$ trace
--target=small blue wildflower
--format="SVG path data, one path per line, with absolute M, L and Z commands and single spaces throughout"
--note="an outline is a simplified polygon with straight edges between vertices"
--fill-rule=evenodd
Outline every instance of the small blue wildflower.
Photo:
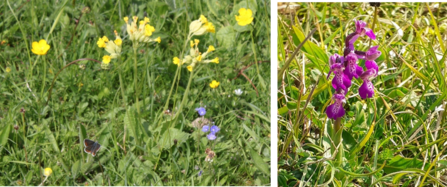
M 216 133 L 220 130 L 217 126 L 213 125 L 210 130 L 211 133 Z
M 214 140 L 218 137 L 215 135 L 216 134 L 212 132 L 208 134 L 207 137 L 209 140 Z
M 198 174 L 199 178 L 202 174 L 203 172 L 201 169 Z
M 206 125 L 202 127 L 202 131 L 204 132 L 208 132 L 209 131 L 209 127 L 210 126 Z
M 206 109 L 202 107 L 197 108 L 195 109 L 198 113 L 200 116 L 204 116 L 206 113 Z

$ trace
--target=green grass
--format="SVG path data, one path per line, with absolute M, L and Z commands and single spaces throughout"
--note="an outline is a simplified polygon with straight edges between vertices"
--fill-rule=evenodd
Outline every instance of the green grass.
M 366 3 L 290 3 L 288 8 L 294 10 L 280 9 L 278 15 L 278 69 L 290 58 L 294 59 L 285 72 L 283 81 L 278 82 L 279 139 L 278 144 L 278 182 L 280 186 L 434 186 L 447 186 L 447 178 L 445 157 L 447 153 L 445 136 L 447 126 L 446 113 L 435 109 L 446 108 L 447 86 L 445 72 L 447 72 L 445 43 L 447 23 L 446 17 L 447 3 L 382 3 L 378 9 L 377 20 L 373 26 L 375 8 Z M 347 113 L 342 119 L 342 152 L 342 163 L 338 166 L 336 156 L 331 154 L 331 144 L 330 135 L 334 120 L 328 119 L 325 112 L 334 91 L 331 85 L 332 76 L 326 79 L 329 68 L 328 57 L 335 53 L 342 54 L 344 46 L 344 38 L 355 29 L 354 19 L 366 21 L 374 29 L 377 39 L 371 43 L 363 37 L 355 43 L 357 49 L 365 50 L 374 45 L 378 45 L 382 55 L 377 59 L 380 75 L 372 81 L 375 87 L 375 94 L 372 99 L 362 100 L 356 91 L 362 82 L 355 80 L 347 95 L 347 101 L 344 106 Z M 313 28 L 317 30 L 296 56 L 290 56 L 295 49 Z M 363 59 L 358 62 L 363 67 Z M 398 31 L 400 27 L 402 36 Z
M 270 60 L 270 2 L 250 0 L 242 1 L 220 1 L 216 0 L 194 1 L 128 1 L 53 1 L 49 2 L 20 0 L 0 3 L 0 65 L 0 185 L 39 185 L 44 181 L 43 168 L 51 168 L 53 172 L 42 185 L 186 185 L 270 185 L 270 113 L 269 109 L 270 69 Z M 210 58 L 219 57 L 220 64 L 209 63 L 197 66 L 196 74 L 189 83 L 190 73 L 184 65 L 178 72 L 179 78 L 175 80 L 177 66 L 172 63 L 174 57 L 189 53 L 189 44 L 186 40 L 191 22 L 203 14 L 215 25 L 216 33 L 192 37 L 200 40 L 199 51 L 206 51 L 210 44 L 217 49 L 210 54 Z M 126 31 L 124 16 L 150 17 L 150 24 L 156 28 L 153 38 L 160 37 L 161 43 L 144 43 L 137 49 L 136 58 Z M 113 30 L 117 30 L 123 40 L 121 57 L 111 61 L 108 69 L 101 69 L 102 56 L 109 54 L 96 44 L 99 37 L 106 36 L 110 39 L 115 39 Z M 216 140 L 210 141 L 200 129 L 193 127 L 192 122 L 199 117 L 194 108 L 206 107 L 207 112 L 205 116 L 220 128 Z M 248 7 L 255 11 L 253 24 L 245 27 L 236 26 L 235 16 L 240 7 Z M 31 52 L 31 43 L 45 38 L 51 47 L 47 54 L 39 57 Z M 97 141 L 102 145 L 96 157 L 84 153 L 83 140 L 86 138 Z M 212 163 L 205 161 L 207 147 L 216 153 Z M 210 88 L 209 84 L 214 79 L 221 83 L 216 89 Z M 239 88 L 243 90 L 242 96 L 236 96 L 233 91 Z M 71 62 L 85 58 L 97 60 L 82 60 L 67 66 Z M 174 89 L 170 95 L 172 84 Z

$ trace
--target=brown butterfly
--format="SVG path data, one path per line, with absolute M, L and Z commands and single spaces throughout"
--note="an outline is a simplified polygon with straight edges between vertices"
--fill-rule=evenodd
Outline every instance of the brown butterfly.
M 84 139 L 84 147 L 85 145 L 84 151 L 89 154 L 92 154 L 92 156 L 96 156 L 97 151 L 98 151 L 101 145 L 97 142 L 87 139 Z

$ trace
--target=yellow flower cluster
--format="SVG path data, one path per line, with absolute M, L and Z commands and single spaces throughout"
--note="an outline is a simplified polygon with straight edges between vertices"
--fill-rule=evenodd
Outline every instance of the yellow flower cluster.
M 43 55 L 47 54 L 48 50 L 50 49 L 50 45 L 47 44 L 46 40 L 42 39 L 38 42 L 33 42 L 32 45 L 32 52 L 35 54 L 39 55 Z
M 155 28 L 149 24 L 149 18 L 145 17 L 144 19 L 138 22 L 138 16 L 134 16 L 132 17 L 133 21 L 132 23 L 129 23 L 129 19 L 128 17 L 124 17 L 124 21 L 126 22 L 127 26 L 127 32 L 129 36 L 129 39 L 134 42 L 156 42 L 160 43 L 161 41 L 160 37 L 153 39 L 149 36 L 153 36 L 152 35 L 155 30 Z M 138 25 L 137 27 L 137 21 Z
M 197 35 L 202 35 L 208 32 L 213 33 L 215 33 L 215 28 L 213 24 L 214 23 L 209 22 L 205 16 L 201 15 L 199 19 L 192 22 L 191 23 L 189 27 L 190 31 L 189 34 L 190 36 Z
M 191 45 L 190 54 L 186 56 L 183 60 L 181 60 L 177 57 L 173 57 L 173 63 L 177 65 L 188 64 L 187 69 L 191 72 L 195 66 L 199 63 L 208 63 L 212 62 L 218 64 L 219 62 L 219 58 L 217 57 L 213 59 L 209 60 L 206 60 L 206 58 L 210 52 L 214 51 L 215 50 L 214 46 L 210 45 L 205 53 L 201 53 L 198 48 L 198 45 L 200 41 L 198 39 L 194 39 L 194 41 L 190 41 L 190 47 Z
M 121 53 L 122 47 L 122 40 L 120 36 L 118 34 L 116 30 L 114 31 L 116 38 L 114 41 L 109 41 L 109 40 L 106 36 L 102 36 L 104 37 L 98 39 L 97 43 L 98 47 L 103 48 L 111 55 L 109 56 L 110 55 L 105 55 L 103 58 L 103 64 L 101 64 L 104 69 L 107 69 L 109 63 L 111 59 L 119 57 Z

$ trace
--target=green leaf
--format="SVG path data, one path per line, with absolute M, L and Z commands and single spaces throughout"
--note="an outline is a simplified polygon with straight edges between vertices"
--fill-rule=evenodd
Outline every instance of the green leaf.
M 163 149 L 167 149 L 173 146 L 174 144 L 174 140 L 177 140 L 177 144 L 180 144 L 186 142 L 190 134 L 183 132 L 175 128 L 170 128 L 169 130 L 165 131 L 161 138 L 159 142 L 160 145 Z
M 385 173 L 390 173 L 399 171 L 410 168 L 414 168 L 419 169 L 417 168 L 422 168 L 423 164 L 423 161 L 415 158 L 405 158 L 399 155 L 398 155 L 389 161 L 389 164 L 385 165 L 384 168 Z M 428 168 L 429 166 L 430 165 L 426 165 L 425 168 Z
M 5 146 L 7 142 L 9 135 L 9 134 L 11 130 L 11 125 L 6 125 L 3 129 L 0 135 L 0 144 L 1 146 Z
M 288 112 L 289 110 L 287 106 L 285 106 L 278 109 L 278 114 L 281 115 L 282 115 Z
M 297 103 L 293 101 L 289 101 L 291 102 L 287 102 L 287 108 L 290 110 L 296 109 L 297 107 Z
M 131 136 L 135 138 L 136 139 L 138 139 L 137 132 L 137 120 L 135 112 L 133 108 L 134 107 L 128 107 L 127 112 L 126 110 L 126 114 L 124 117 L 124 123 L 125 129 L 127 129 L 129 133 L 129 136 Z
M 259 169 L 264 173 L 268 175 L 270 174 L 269 167 L 267 163 L 263 161 L 262 157 L 259 154 L 252 150 L 250 150 L 251 155 L 255 166 Z
M 80 160 L 77 160 L 72 166 L 72 175 L 73 179 L 76 179 L 77 174 L 78 174 L 81 167 L 81 163 Z
M 60 153 L 60 150 L 56 141 L 53 134 L 48 127 L 47 125 L 45 131 L 46 137 L 53 147 L 54 151 L 58 153 Z
M 365 145 L 370 138 L 374 130 L 375 125 L 374 121 L 373 123 L 369 129 L 367 134 L 363 137 L 361 142 L 355 146 L 355 147 L 351 153 L 351 156 L 354 156 L 364 145 L 365 147 Z
M 222 28 L 216 33 L 216 37 L 219 43 L 219 45 L 227 49 L 233 48 L 236 46 L 234 46 L 236 38 L 236 32 L 233 28 L 232 26 L 227 26 L 223 28 Z
M 329 59 L 326 53 L 319 47 L 314 43 L 308 40 L 307 40 L 301 49 L 302 50 L 306 53 L 306 57 L 308 57 L 311 61 L 319 70 L 324 72 L 328 72 L 329 68 L 328 65 L 328 61 Z M 304 41 L 305 37 L 304 33 L 297 27 L 296 26 L 292 26 L 293 30 L 295 34 L 294 36 L 298 41 L 297 40 L 298 45 L 302 41 Z
M 250 128 L 248 128 L 244 123 L 242 126 L 248 134 L 251 134 L 249 135 L 253 137 L 252 138 L 256 141 L 258 141 L 260 139 L 254 131 Z

